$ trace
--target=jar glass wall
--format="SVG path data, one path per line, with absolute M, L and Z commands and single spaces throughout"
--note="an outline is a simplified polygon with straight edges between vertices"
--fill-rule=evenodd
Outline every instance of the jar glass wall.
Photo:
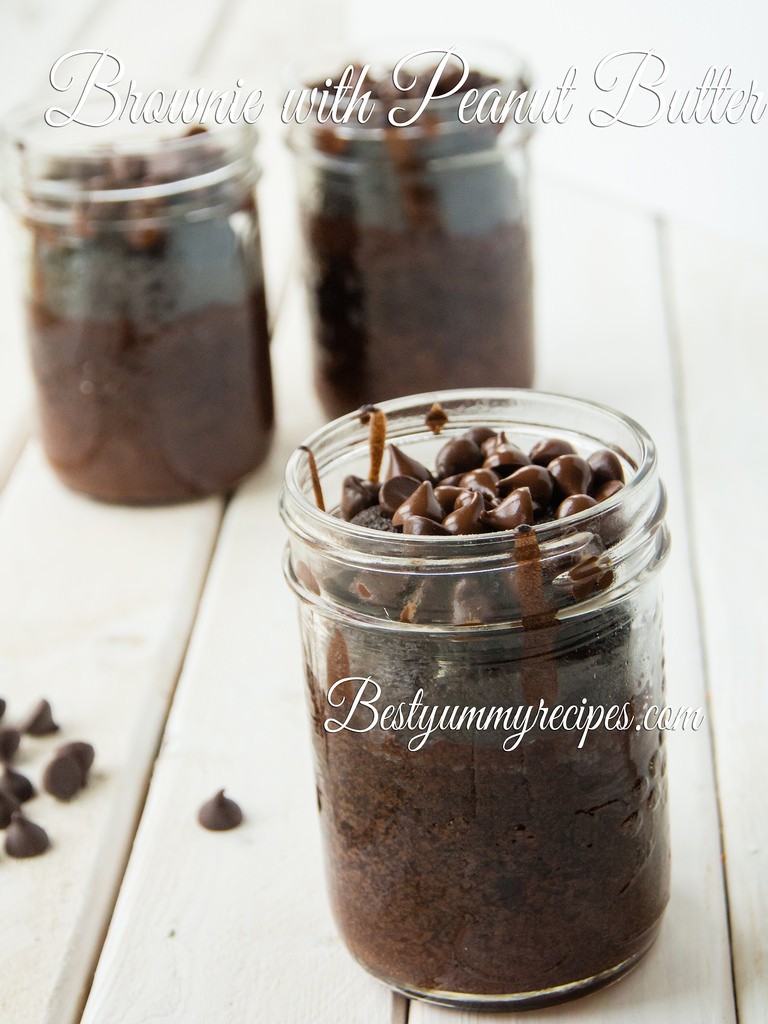
M 372 44 L 359 47 L 360 62 L 371 65 L 362 89 L 374 87 L 376 111 L 367 123 L 322 124 L 312 117 L 291 126 L 290 143 L 295 153 L 309 303 L 313 330 L 316 386 L 328 416 L 338 416 L 366 402 L 437 388 L 468 386 L 531 386 L 533 379 L 532 263 L 529 222 L 527 148 L 531 124 L 460 123 L 457 96 L 433 101 L 411 127 L 392 127 L 385 118 L 391 104 L 401 104 L 411 114 L 418 101 L 392 92 L 391 71 L 398 59 L 417 47 Z M 502 95 L 528 89 L 528 72 L 515 56 L 494 47 L 468 44 L 457 49 L 471 72 L 464 87 L 498 88 Z M 319 55 L 294 71 L 292 85 L 311 86 L 341 73 L 350 55 Z M 440 58 L 433 52 L 404 66 L 404 79 L 421 68 L 424 78 Z M 440 91 L 450 88 L 446 77 Z
M 450 538 L 376 533 L 313 508 L 308 456 L 299 450 L 288 464 L 282 509 L 290 533 L 285 573 L 300 599 L 300 621 L 317 771 L 317 786 L 331 901 L 340 931 L 353 955 L 373 974 L 403 992 L 446 1004 L 483 1007 L 532 1006 L 582 993 L 616 978 L 639 960 L 655 938 L 668 897 L 669 853 L 665 748 L 659 730 L 634 727 L 649 706 L 665 703 L 658 569 L 669 547 L 653 443 L 634 422 L 599 406 L 534 392 L 466 392 L 417 397 L 384 404 L 392 440 L 426 465 L 440 444 L 474 426 L 492 426 L 526 448 L 546 437 L 566 438 L 583 454 L 608 446 L 621 458 L 628 484 L 619 493 L 582 513 L 534 527 L 531 535 L 513 531 Z M 309 438 L 329 505 L 341 477 L 365 470 L 366 428 L 349 415 Z M 459 726 L 449 711 L 474 708 L 518 710 L 495 727 Z M 571 721 L 599 723 L 592 728 L 553 729 L 531 716 L 539 706 L 573 708 Z M 436 398 L 450 418 L 439 439 L 425 431 L 423 418 Z M 534 724 L 516 741 L 527 712 Z
M 111 141 L 106 128 L 92 129 L 85 139 L 72 127 L 48 129 L 37 110 L 19 112 L 6 121 L 3 148 L 6 195 L 17 214 L 22 242 L 28 331 L 43 447 L 58 476 L 73 489 L 111 502 L 146 503 L 174 501 L 225 491 L 262 462 L 270 446 L 273 426 L 269 341 L 254 186 L 258 174 L 253 131 L 247 124 L 214 131 L 195 130 L 182 137 L 124 138 Z

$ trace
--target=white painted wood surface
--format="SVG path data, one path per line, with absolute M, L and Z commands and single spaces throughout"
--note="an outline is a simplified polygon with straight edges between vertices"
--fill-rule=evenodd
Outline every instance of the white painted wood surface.
M 282 467 L 289 452 L 322 419 L 310 387 L 303 299 L 295 278 L 295 220 L 290 167 L 274 112 L 264 120 L 260 195 L 269 297 L 277 324 L 273 347 L 280 429 L 271 461 L 232 501 L 222 524 L 219 501 L 152 511 L 110 509 L 67 494 L 53 479 L 35 442 L 26 445 L 30 406 L 7 238 L 0 244 L 0 282 L 4 335 L 0 353 L 0 487 L 0 575 L 0 690 L 16 715 L 41 695 L 51 696 L 68 738 L 90 738 L 99 750 L 94 784 L 69 807 L 40 796 L 28 809 L 51 833 L 57 848 L 36 863 L 0 862 L 0 1021 L 4 1024 L 75 1024 L 86 996 L 85 1024 L 224 1024 L 267 1019 L 285 1024 L 402 1024 L 408 1008 L 354 964 L 336 935 L 325 902 L 293 599 L 279 575 L 283 533 L 275 511 Z M 766 254 L 708 239 L 550 181 L 541 181 L 535 203 L 539 308 L 539 386 L 606 401 L 640 418 L 658 441 L 669 498 L 674 551 L 664 572 L 670 704 L 701 706 L 708 685 L 718 780 L 708 734 L 674 734 L 670 743 L 674 891 L 661 937 L 642 967 L 615 987 L 568 1006 L 529 1014 L 546 1021 L 735 1022 L 734 976 L 740 1022 L 758 1024 L 767 1020 L 768 821 L 763 793 L 768 772 L 762 735 L 767 723 L 764 577 L 768 555 L 760 516 L 768 498 L 761 467 L 766 438 Z M 277 71 L 288 55 L 332 33 L 336 8 L 274 9 L 231 0 L 195 6 L 173 2 L 160 14 L 153 0 L 24 4 L 17 0 L 0 13 L 8 27 L 0 84 L 29 91 L 37 68 L 79 39 L 92 46 L 114 39 L 136 76 L 187 71 L 224 86 L 240 74 L 278 95 Z M 199 802 L 223 784 L 242 803 L 248 822 L 229 836 L 203 833 L 193 821 Z M 721 535 L 733 507 L 724 479 L 748 480 L 751 498 L 739 502 L 740 551 Z M 476 1023 L 483 1018 L 412 1003 L 410 1024 Z M 36 778 L 56 741 L 28 741 L 21 766 Z M 150 791 L 105 942 L 101 950 L 147 785 Z M 731 913 L 732 951 L 726 917 L 725 877 Z

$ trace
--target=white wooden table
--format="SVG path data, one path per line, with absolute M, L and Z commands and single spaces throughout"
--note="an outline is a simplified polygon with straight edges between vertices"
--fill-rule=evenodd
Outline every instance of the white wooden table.
M 275 326 L 273 352 L 280 429 L 271 459 L 225 506 L 219 499 L 149 511 L 106 507 L 70 494 L 55 481 L 31 432 L 30 399 L 8 239 L 0 247 L 3 338 L 0 359 L 0 692 L 19 713 L 42 694 L 51 699 L 68 737 L 89 738 L 98 749 L 93 784 L 69 807 L 41 795 L 28 808 L 55 839 L 47 856 L 22 863 L 0 855 L 0 1016 L 1 1024 L 245 1024 L 255 1020 L 283 1024 L 478 1024 L 479 1015 L 453 1013 L 394 997 L 353 963 L 335 932 L 325 901 L 293 597 L 281 578 L 282 528 L 275 509 L 283 466 L 291 449 L 322 420 L 309 381 L 307 320 L 297 278 L 289 161 L 279 144 L 276 116 L 265 120 L 264 175 L 260 190 L 268 284 Z M 539 387 L 608 402 L 642 421 L 657 441 L 669 498 L 674 551 L 664 573 L 669 704 L 706 707 L 708 729 L 669 737 L 674 860 L 672 897 L 659 942 L 640 968 L 616 986 L 569 1005 L 530 1014 L 531 1020 L 637 1024 L 768 1021 L 768 876 L 766 616 L 768 474 L 765 470 L 768 302 L 768 251 L 755 251 L 537 176 L 534 207 L 537 256 Z M 186 72 L 228 80 L 255 66 L 270 83 L 291 49 L 306 48 L 336 9 L 333 2 L 307 9 L 298 28 L 288 12 L 232 3 L 166 5 L 173 46 L 162 32 L 136 32 L 157 16 L 155 0 L 15 2 L 2 9 L 3 97 L 27 94 L 58 55 L 77 46 L 113 45 L 137 77 L 162 64 L 165 77 Z M 241 802 L 248 820 L 236 833 L 206 834 L 194 821 L 199 803 L 223 784 Z M 21 768 L 37 779 L 52 743 L 28 740 Z

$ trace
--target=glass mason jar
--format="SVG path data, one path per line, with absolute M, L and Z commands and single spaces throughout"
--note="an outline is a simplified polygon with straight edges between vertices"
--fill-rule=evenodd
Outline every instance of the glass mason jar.
M 409 49 L 370 45 L 361 56 L 372 68 L 365 81 L 390 82 L 389 89 L 379 86 L 376 111 L 368 123 L 320 123 L 315 116 L 291 125 L 289 143 L 294 150 L 314 346 L 316 386 L 326 413 L 335 418 L 367 402 L 433 389 L 480 386 L 529 387 L 533 380 L 532 260 L 529 223 L 527 145 L 533 128 L 510 117 L 504 125 L 462 123 L 458 116 L 459 95 L 432 102 L 411 127 L 392 127 L 385 119 L 390 105 L 403 106 L 410 117 L 419 102 L 391 89 L 391 70 Z M 465 87 L 498 88 L 502 94 L 529 89 L 528 71 L 509 52 L 475 44 L 458 48 L 471 73 Z M 310 87 L 342 72 L 347 60 L 326 53 L 291 74 L 293 87 Z M 438 61 L 435 54 L 405 65 L 403 78 Z
M 658 478 L 654 444 L 639 424 L 605 407 L 535 391 L 481 390 L 436 393 L 384 403 L 390 440 L 427 466 L 440 444 L 472 427 L 491 426 L 525 448 L 552 435 L 566 439 L 583 455 L 605 446 L 618 453 L 628 483 L 618 493 L 584 512 L 520 531 L 452 537 L 398 535 L 356 526 L 315 507 L 307 451 L 297 449 L 287 466 L 281 511 L 290 533 L 285 564 L 287 580 L 297 595 L 316 764 L 317 790 L 332 907 L 343 938 L 355 958 L 376 977 L 405 994 L 447 1005 L 481 1008 L 526 1007 L 569 998 L 609 982 L 635 965 L 655 939 L 668 898 L 669 878 L 666 761 L 662 732 L 641 726 L 645 710 L 664 701 L 661 607 L 657 572 L 668 551 L 664 490 Z M 366 476 L 367 428 L 350 414 L 317 431 L 309 440 L 329 504 L 347 473 Z M 452 709 L 515 709 L 517 715 L 483 728 L 478 717 L 464 727 Z M 436 399 L 449 417 L 439 439 L 426 431 L 423 417 Z M 562 728 L 533 712 L 559 707 L 567 710 Z
M 48 459 L 65 485 L 102 500 L 129 503 L 170 502 L 227 490 L 262 462 L 268 452 L 274 426 L 267 318 L 254 187 L 258 174 L 253 129 L 246 124 L 208 131 L 198 128 L 181 137 L 110 137 L 108 128 L 47 127 L 39 109 L 15 113 L 4 125 L 3 154 L 5 192 L 21 227 L 27 324 L 42 439 Z

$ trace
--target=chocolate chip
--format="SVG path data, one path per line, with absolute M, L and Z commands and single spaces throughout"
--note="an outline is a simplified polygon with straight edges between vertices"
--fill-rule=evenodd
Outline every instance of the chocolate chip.
M 342 484 L 342 492 L 340 504 L 341 517 L 345 520 L 350 521 L 360 512 L 376 503 L 378 499 L 379 485 L 353 475 L 347 475 Z
M 442 478 L 461 473 L 465 473 L 482 465 L 483 461 L 483 455 L 480 447 L 473 441 L 465 437 L 459 437 L 447 442 L 439 451 L 436 458 L 436 470 L 438 477 Z
M 499 446 L 507 443 L 506 433 L 504 431 L 492 433 L 481 442 L 481 449 L 485 459 Z
M 560 456 L 570 454 L 576 454 L 575 447 L 565 440 L 554 438 L 541 441 L 534 445 L 530 452 L 530 461 L 536 465 L 547 467 L 551 461 Z
M 73 758 L 77 762 L 80 767 L 82 776 L 82 785 L 86 785 L 89 772 L 94 762 L 95 756 L 95 751 L 93 746 L 89 743 L 82 741 L 73 741 L 64 745 L 58 749 L 56 756 L 61 757 L 65 756 Z
M 569 575 L 572 582 L 572 592 L 574 597 L 580 600 L 599 590 L 606 589 L 613 582 L 614 574 L 611 568 L 600 561 L 598 555 L 591 555 L 583 558 L 570 570 Z
M 0 719 L 2 719 L 5 713 L 7 706 L 5 699 L 0 698 Z
M 556 518 L 561 519 L 567 516 L 576 514 L 590 508 L 594 507 L 597 503 L 595 499 L 585 494 L 575 494 L 567 497 L 561 502 L 556 511 Z
M 432 434 L 439 435 L 445 425 L 448 421 L 448 417 L 442 408 L 438 403 L 434 403 L 431 408 L 425 419 L 425 426 L 432 431 Z
M 611 497 L 625 486 L 620 480 L 610 480 L 604 484 L 594 492 L 595 501 L 599 503 L 606 500 Z
M 11 761 L 19 748 L 21 735 L 17 729 L 10 727 L 0 727 L 0 762 L 7 763 Z
M 435 495 L 443 508 L 444 516 L 453 511 L 457 498 L 463 493 L 461 487 L 442 484 L 435 488 Z
M 56 732 L 59 728 L 58 724 L 54 721 L 51 706 L 47 700 L 43 699 L 35 706 L 19 728 L 22 733 L 34 736 L 44 736 Z
M 495 473 L 489 469 L 480 468 L 471 471 L 463 475 L 460 479 L 459 487 L 473 490 L 489 490 L 495 494 L 498 480 Z
M 553 491 L 553 481 L 546 468 L 536 465 L 530 465 L 518 469 L 509 476 L 503 478 L 498 481 L 498 493 L 503 497 L 519 487 L 528 487 L 534 502 L 538 505 L 544 507 L 548 506 L 552 499 Z
M 12 815 L 11 821 L 6 831 L 5 844 L 6 853 L 13 858 L 31 858 L 42 854 L 49 848 L 50 842 L 46 832 L 23 815 L 21 811 L 15 811 Z
M 440 479 L 439 484 L 442 485 L 454 487 L 460 487 L 460 482 L 464 474 L 462 473 L 457 473 Z
M 398 532 L 393 525 L 391 517 L 385 514 L 380 505 L 377 504 L 357 514 L 350 522 L 354 525 L 364 527 L 382 532 Z
M 432 475 L 427 468 L 404 452 L 394 444 L 389 444 L 387 450 L 388 463 L 385 475 L 385 481 L 397 476 L 409 476 L 421 481 L 432 481 Z
M 6 829 L 11 820 L 12 814 L 20 809 L 20 805 L 18 801 L 8 794 L 0 790 L 0 830 Z
M 237 803 L 224 795 L 223 788 L 212 798 L 202 805 L 198 813 L 198 820 L 201 826 L 212 831 L 225 831 L 237 827 L 243 820 L 242 811 Z
M 448 535 L 449 531 L 438 522 L 428 518 L 418 515 L 408 515 L 403 522 L 403 535 Z
M 514 529 L 522 525 L 532 525 L 534 521 L 534 511 L 531 493 L 527 487 L 522 487 L 511 492 L 494 510 L 487 512 L 484 517 L 485 522 L 497 529 L 506 530 Z
M 547 467 L 555 482 L 560 500 L 564 497 L 572 495 L 588 493 L 591 476 L 591 470 L 587 461 L 577 455 L 568 454 L 556 457 Z
M 484 461 L 484 467 L 493 469 L 498 477 L 503 477 L 509 475 L 517 469 L 530 464 L 528 456 L 516 445 L 508 442 L 496 446 Z
M 5 770 L 0 778 L 0 790 L 4 793 L 6 793 L 22 804 L 31 799 L 35 794 L 35 788 L 26 776 L 6 766 Z
M 80 765 L 75 758 L 67 755 L 57 755 L 47 766 L 43 774 L 42 787 L 51 795 L 61 801 L 69 801 L 83 786 L 83 773 Z
M 496 436 L 496 432 L 491 428 L 479 426 L 471 428 L 464 433 L 463 437 L 473 442 L 482 448 L 483 443 L 487 440 Z
M 609 481 L 617 480 L 623 483 L 624 479 L 623 467 L 616 453 L 607 449 L 599 449 L 590 455 L 587 460 L 592 471 L 592 489 L 596 490 Z
M 402 503 L 414 493 L 420 485 L 420 481 L 413 477 L 401 476 L 396 476 L 387 480 L 382 486 L 379 496 L 379 502 L 383 510 L 392 516 Z
M 404 519 L 411 515 L 421 516 L 439 522 L 443 517 L 442 507 L 436 497 L 431 483 L 425 481 L 419 485 L 415 491 L 398 507 L 392 518 L 393 526 L 403 525 Z
M 485 507 L 482 495 L 476 492 L 467 492 L 470 496 L 463 504 L 459 506 L 443 520 L 443 525 L 449 533 L 456 535 L 472 534 L 484 532 L 484 527 L 481 517 L 484 513 Z

